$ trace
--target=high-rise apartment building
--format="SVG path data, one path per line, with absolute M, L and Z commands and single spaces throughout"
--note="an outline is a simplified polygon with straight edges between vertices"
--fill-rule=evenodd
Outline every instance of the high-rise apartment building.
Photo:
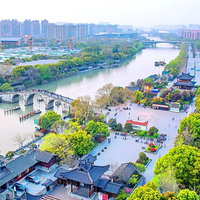
M 10 24 L 11 26 L 11 36 L 16 36 L 14 37 L 19 36 L 21 35 L 21 28 L 20 23 L 16 20 L 11 20 Z
M 32 28 L 31 23 L 32 25 L 31 20 L 25 20 L 23 23 L 23 35 L 31 35 L 32 32 L 31 31 Z
M 31 35 L 34 37 L 40 37 L 40 24 L 39 20 L 35 20 L 31 22 Z
M 45 36 L 45 30 L 49 23 L 48 20 L 45 19 L 41 21 L 41 35 L 44 36 Z

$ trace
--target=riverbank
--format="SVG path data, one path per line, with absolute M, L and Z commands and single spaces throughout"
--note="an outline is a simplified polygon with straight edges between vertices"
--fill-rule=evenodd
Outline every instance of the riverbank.
M 113 85 L 118 86 L 120 85 L 124 87 L 130 84 L 130 83 L 139 79 L 145 78 L 152 74 L 158 74 L 162 72 L 163 68 L 154 67 L 155 60 L 165 59 L 167 63 L 174 59 L 174 58 L 178 56 L 180 49 L 172 48 L 172 45 L 168 44 L 158 44 L 156 48 L 148 48 L 143 50 L 139 52 L 131 58 L 124 61 L 122 65 L 114 69 L 100 69 L 89 71 L 86 73 L 81 73 L 65 78 L 61 78 L 58 80 L 42 85 L 37 85 L 29 88 L 32 89 L 45 89 L 52 92 L 75 99 L 81 96 L 90 95 L 93 100 L 97 90 L 107 83 L 113 83 Z M 40 96 L 36 96 L 34 99 L 34 104 L 30 106 L 25 107 L 22 97 L 19 103 L 12 104 L 0 104 L 0 125 L 1 133 L 0 148 L 1 154 L 6 154 L 10 150 L 14 150 L 18 147 L 13 143 L 13 138 L 17 132 L 22 135 L 31 132 L 35 129 L 34 118 L 31 118 L 22 123 L 19 122 L 19 116 L 23 115 L 34 110 L 40 109 L 42 112 L 42 114 L 46 112 L 44 102 L 38 103 L 36 99 Z M 21 109 L 15 112 L 11 115 L 4 116 L 4 111 L 17 106 L 20 106 Z M 56 112 L 62 115 L 62 111 L 60 107 L 55 106 L 54 109 Z

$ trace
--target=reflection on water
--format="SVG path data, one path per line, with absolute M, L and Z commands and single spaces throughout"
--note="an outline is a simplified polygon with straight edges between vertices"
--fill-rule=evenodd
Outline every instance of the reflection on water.
M 45 89 L 68 97 L 75 98 L 85 95 L 89 95 L 94 98 L 96 90 L 106 84 L 111 82 L 115 85 L 126 86 L 131 82 L 143 78 L 148 77 L 149 75 L 161 73 L 163 69 L 162 67 L 154 67 L 154 62 L 158 60 L 165 60 L 167 63 L 178 55 L 179 49 L 172 48 L 172 45 L 168 44 L 158 44 L 156 48 L 151 48 L 143 50 L 135 56 L 132 60 L 128 60 L 121 66 L 117 68 L 111 69 L 101 69 L 84 73 L 64 79 L 53 82 L 40 86 L 32 87 L 35 88 Z M 4 110 L 18 106 L 18 103 L 14 104 L 0 104 L 0 131 L 1 129 L 0 150 L 3 155 L 9 150 L 13 150 L 18 146 L 14 145 L 13 138 L 16 133 L 25 134 L 29 133 L 34 132 L 36 126 L 34 123 L 34 118 L 37 118 L 39 115 L 34 116 L 23 122 L 19 123 L 19 116 L 27 113 L 33 110 L 41 109 L 43 114 L 45 112 L 44 103 L 40 102 L 40 106 L 37 102 L 37 96 L 34 97 L 34 105 L 32 106 L 24 107 L 24 103 L 21 97 L 19 105 L 20 103 L 21 110 L 15 111 L 11 114 L 4 116 Z M 55 111 L 61 114 L 61 107 L 55 107 Z

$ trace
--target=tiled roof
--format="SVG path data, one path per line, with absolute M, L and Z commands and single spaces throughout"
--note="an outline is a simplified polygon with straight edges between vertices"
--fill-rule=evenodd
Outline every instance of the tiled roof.
M 83 163 L 76 168 L 67 172 L 61 172 L 59 176 L 63 177 L 62 178 L 71 180 L 84 183 L 87 184 L 93 184 L 108 170 L 109 166 L 110 165 L 102 166 L 96 166 L 88 163 L 84 164 Z
M 123 187 L 123 185 L 118 183 L 113 183 L 109 182 L 103 190 L 102 188 L 103 191 L 108 192 L 114 194 L 119 194 L 120 191 Z
M 127 120 L 126 123 L 131 123 L 133 125 L 146 126 L 149 124 L 146 122 L 135 121 L 131 120 Z
M 93 164 L 96 160 L 96 158 L 90 154 L 87 154 L 83 156 L 83 158 L 82 156 L 80 160 L 82 161 L 86 161 Z
M 48 152 L 37 150 L 36 150 L 35 154 L 35 158 L 38 162 L 39 161 L 46 163 L 49 163 L 50 161 L 54 156 L 53 154 Z
M 183 73 L 183 71 L 181 75 L 177 77 L 177 79 L 186 80 L 191 80 L 195 77 L 193 76 L 192 76 L 188 73 Z
M 193 87 L 194 86 L 196 82 L 190 81 L 192 82 L 177 82 L 173 84 L 176 86 L 184 86 Z
M 93 185 L 100 188 L 105 188 L 105 187 L 110 180 L 109 179 L 101 178 Z
M 119 168 L 112 174 L 111 178 L 115 179 L 113 180 L 117 182 L 117 181 L 121 181 L 122 180 L 123 182 L 127 182 L 128 180 L 132 175 L 135 171 L 136 170 L 135 166 L 130 163 L 123 163 L 125 164 L 121 164 Z

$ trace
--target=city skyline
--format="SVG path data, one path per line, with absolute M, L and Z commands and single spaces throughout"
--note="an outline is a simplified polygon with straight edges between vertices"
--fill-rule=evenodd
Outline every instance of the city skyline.
M 10 2 L 5 2 L 1 3 L 1 7 L 9 8 L 9 13 L 7 9 L 2 9 L 0 15 L 0 20 L 7 19 L 16 19 L 20 21 L 24 21 L 25 19 L 38 20 L 48 19 L 52 23 L 60 22 L 77 23 L 88 23 L 109 22 L 112 24 L 123 24 L 121 25 L 129 24 L 135 27 L 141 27 L 148 28 L 152 27 L 156 25 L 164 24 L 168 25 L 187 24 L 199 24 L 200 22 L 198 18 L 198 9 L 200 6 L 200 1 L 194 0 L 192 3 L 188 1 L 184 0 L 180 1 L 181 0 L 172 1 L 174 0 L 139 0 L 126 0 L 119 4 L 114 1 L 110 1 L 102 0 L 101 2 L 94 4 L 92 0 L 68 2 L 62 0 L 58 0 L 55 5 L 48 1 L 42 1 L 36 0 L 31 6 L 27 5 L 26 0 L 20 0 L 12 2 L 12 7 L 10 6 Z

